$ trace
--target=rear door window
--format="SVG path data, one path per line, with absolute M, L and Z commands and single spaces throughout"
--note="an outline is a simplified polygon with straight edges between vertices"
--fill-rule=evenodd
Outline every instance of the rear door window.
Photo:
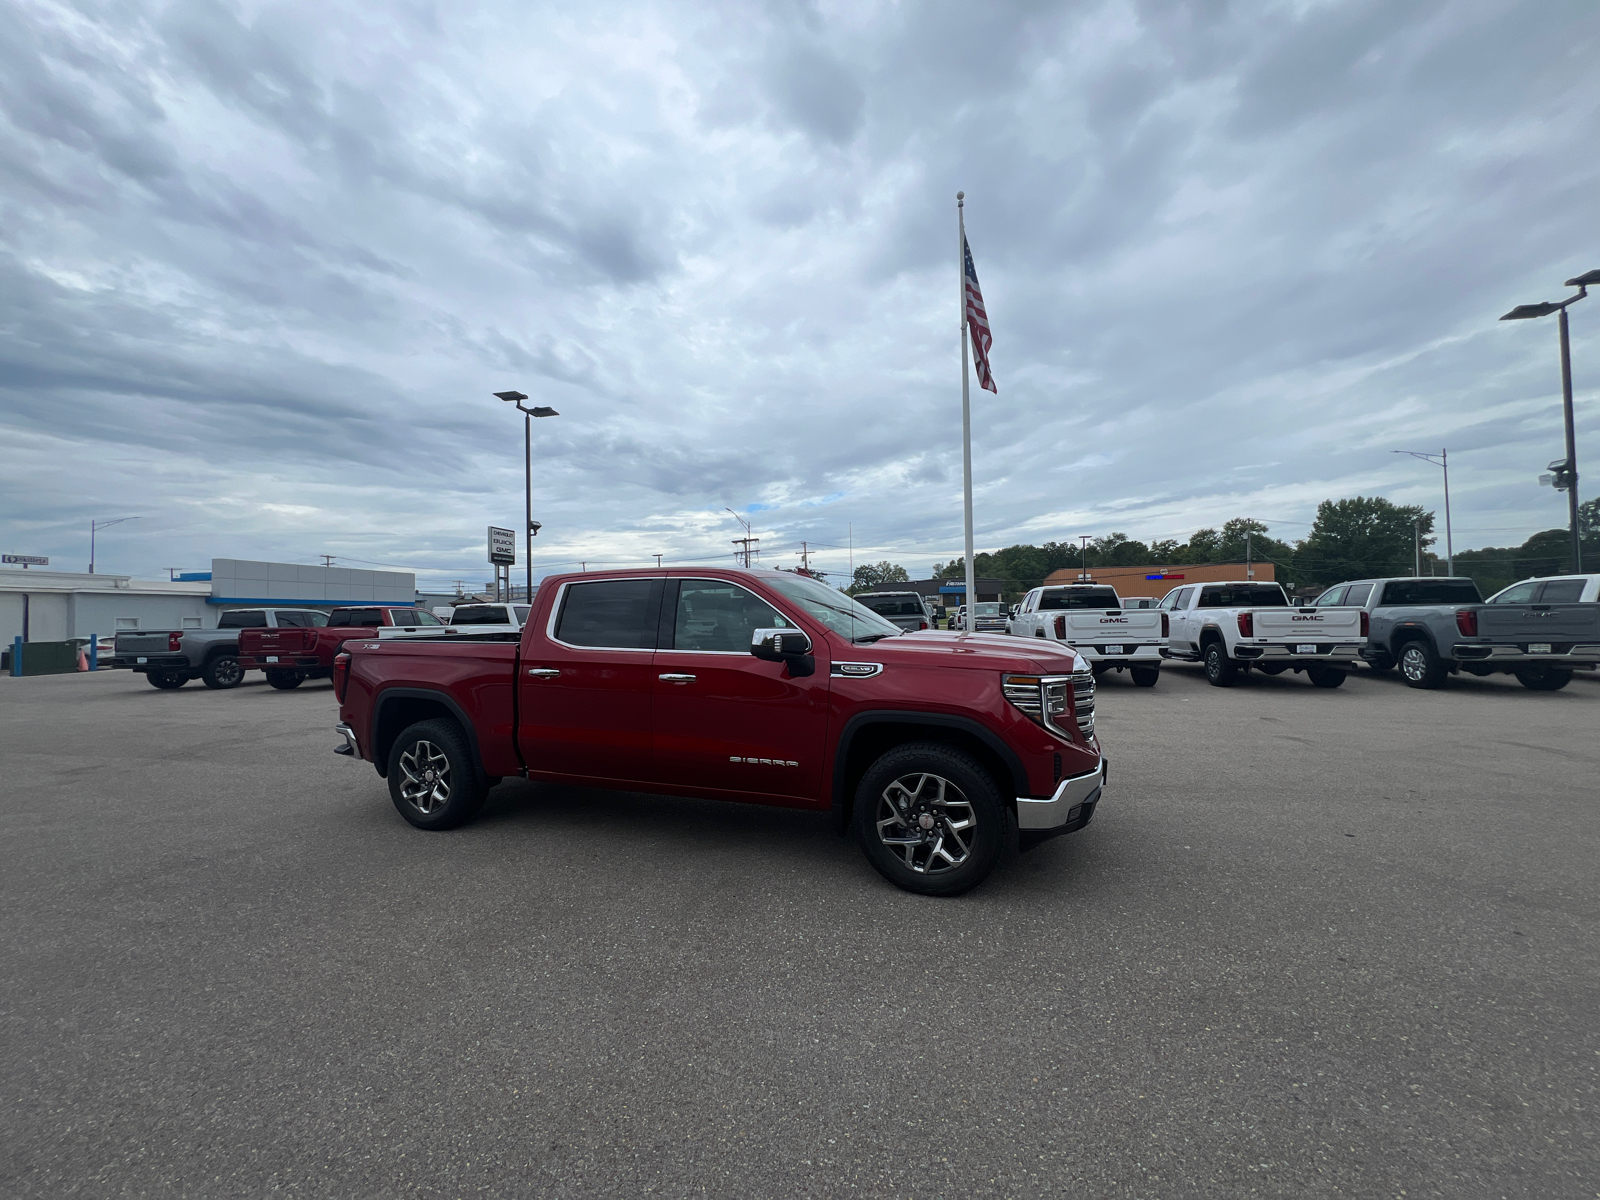
M 1572 580 L 1553 580 L 1545 583 L 1538 597 L 1539 603 L 1553 603 L 1576 602 L 1580 599 L 1585 583 L 1581 578 Z
M 1373 585 L 1369 583 L 1351 585 L 1343 600 L 1344 606 L 1361 607 L 1365 606 L 1370 596 Z
M 555 630 L 555 639 L 572 646 L 625 649 L 654 649 L 660 581 L 651 579 L 627 579 L 568 584 L 563 596 Z
M 702 651 L 749 654 L 754 629 L 787 627 L 791 624 L 768 604 L 743 587 L 722 580 L 680 580 L 670 648 L 682 651 Z

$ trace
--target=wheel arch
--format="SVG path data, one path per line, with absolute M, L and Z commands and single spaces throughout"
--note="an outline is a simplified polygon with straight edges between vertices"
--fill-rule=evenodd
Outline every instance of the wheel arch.
M 1210 644 L 1214 642 L 1221 643 L 1226 651 L 1226 640 L 1220 627 L 1215 624 L 1208 624 L 1202 628 L 1196 644 L 1202 651 Z
M 1425 625 L 1409 622 L 1398 626 L 1391 632 L 1388 643 L 1388 653 L 1398 661 L 1401 653 L 1407 644 L 1414 641 L 1424 641 L 1436 657 L 1442 657 L 1439 653 L 1437 642 L 1432 633 Z
M 938 741 L 963 750 L 978 760 L 990 773 L 1009 803 L 1014 805 L 1015 797 L 1028 791 L 1027 774 L 1019 757 L 993 732 L 972 718 L 912 711 L 882 710 L 858 713 L 846 722 L 835 745 L 832 784 L 832 807 L 843 830 L 849 827 L 856 787 L 871 763 L 894 746 L 917 741 Z
M 481 778 L 486 778 L 476 728 L 461 706 L 446 693 L 429 689 L 396 687 L 385 689 L 378 693 L 374 703 L 368 742 L 372 748 L 374 765 L 380 776 L 386 777 L 389 754 L 395 740 L 404 729 L 420 721 L 443 718 L 451 720 L 460 727 L 473 759 L 475 769 Z

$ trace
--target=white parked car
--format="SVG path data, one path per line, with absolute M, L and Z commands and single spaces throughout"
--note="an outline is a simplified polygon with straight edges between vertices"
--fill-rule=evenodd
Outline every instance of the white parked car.
M 1069 645 L 1088 661 L 1096 676 L 1109 669 L 1129 670 L 1134 683 L 1145 688 L 1158 682 L 1165 640 L 1165 615 L 1154 609 L 1133 609 L 1124 604 L 1113 587 L 1101 584 L 1073 584 L 1035 588 L 1028 593 L 1011 619 L 1009 631 L 1018 636 L 1043 638 Z
M 1538 604 L 1600 601 L 1600 574 L 1578 574 L 1534 578 L 1513 584 L 1489 597 L 1485 603 L 1496 604 L 1529 603 Z

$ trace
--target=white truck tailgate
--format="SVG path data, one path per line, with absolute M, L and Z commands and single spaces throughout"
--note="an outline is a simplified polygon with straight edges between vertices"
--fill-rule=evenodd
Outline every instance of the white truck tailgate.
M 1361 610 L 1353 608 L 1330 608 L 1316 609 L 1273 608 L 1252 610 L 1253 635 L 1249 640 L 1258 642 L 1264 640 L 1276 643 L 1308 644 L 1347 643 L 1364 641 L 1360 629 Z

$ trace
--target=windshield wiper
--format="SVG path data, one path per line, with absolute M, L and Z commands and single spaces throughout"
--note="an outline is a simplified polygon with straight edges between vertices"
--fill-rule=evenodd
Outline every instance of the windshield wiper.
M 891 635 L 883 633 L 872 633 L 874 634 L 863 635 L 852 639 L 852 644 L 870 644 Z

